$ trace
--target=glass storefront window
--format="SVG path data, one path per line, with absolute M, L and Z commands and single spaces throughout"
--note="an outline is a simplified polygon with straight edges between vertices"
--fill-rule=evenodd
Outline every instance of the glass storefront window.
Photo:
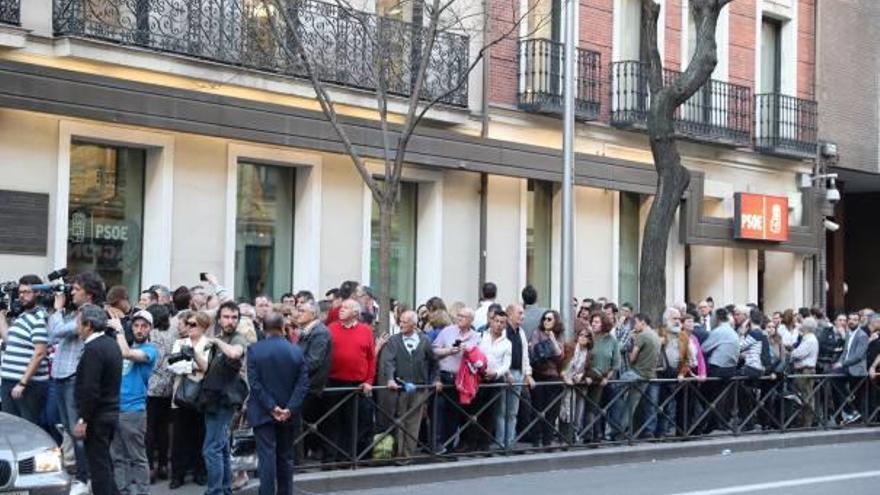
M 538 293 L 538 304 L 546 307 L 550 305 L 551 265 L 552 253 L 552 217 L 553 183 L 530 179 L 528 183 L 527 194 L 526 273 L 527 283 L 535 287 Z
M 251 163 L 240 163 L 237 172 L 237 206 L 236 229 L 235 281 L 236 295 L 243 300 L 253 300 L 256 295 L 265 294 L 275 299 L 292 289 L 293 229 L 295 179 L 295 168 Z
M 633 304 L 638 304 L 639 290 L 638 284 L 639 272 L 640 213 L 641 197 L 636 193 L 621 192 L 619 198 L 619 287 L 618 304 L 626 302 Z
M 418 188 L 417 183 L 407 182 L 400 182 L 400 199 L 391 222 L 391 247 L 390 264 L 391 278 L 390 297 L 407 304 L 412 308 L 415 301 L 416 245 L 417 206 Z M 379 205 L 373 200 L 371 219 L 371 260 L 370 271 L 371 283 L 374 289 L 378 289 L 379 277 Z
M 144 208 L 144 180 L 146 156 L 145 150 L 141 149 L 75 142 L 71 146 L 68 222 L 67 266 L 72 274 L 88 271 L 95 271 L 101 275 L 108 288 L 115 285 L 125 285 L 133 298 L 140 292 L 141 279 L 142 235 Z

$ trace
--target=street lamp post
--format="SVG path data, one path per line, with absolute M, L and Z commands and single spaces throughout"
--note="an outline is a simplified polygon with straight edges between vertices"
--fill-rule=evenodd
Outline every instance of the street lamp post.
M 561 267 L 560 313 L 568 337 L 574 336 L 572 303 L 573 283 L 573 187 L 574 165 L 574 135 L 575 65 L 576 61 L 575 32 L 577 25 L 576 0 L 566 0 L 564 38 L 564 84 L 563 168 L 562 191 Z

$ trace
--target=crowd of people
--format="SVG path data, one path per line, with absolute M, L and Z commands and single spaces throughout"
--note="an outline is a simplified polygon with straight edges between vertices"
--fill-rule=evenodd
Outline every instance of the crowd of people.
M 855 423 L 879 405 L 875 387 L 861 387 L 865 377 L 875 380 L 880 372 L 880 317 L 868 308 L 829 320 L 818 307 L 764 314 L 756 305 L 716 306 L 712 299 L 667 308 L 660 321 L 603 298 L 572 301 L 573 328 L 568 332 L 558 311 L 540 307 L 534 286 L 523 287 L 520 301 L 500 304 L 494 283 L 484 283 L 477 307 L 433 297 L 413 310 L 395 301 L 389 309 L 389 331 L 377 332 L 380 310 L 370 288 L 349 280 L 318 298 L 307 290 L 282 295 L 277 302 L 265 295 L 239 303 L 208 273 L 199 284 L 171 289 L 157 284 L 139 293 L 133 306 L 125 286 L 106 287 L 99 275 L 89 271 L 74 276 L 69 293 L 58 291 L 50 308 L 38 303 L 39 276 L 21 277 L 17 294 L 23 311 L 12 319 L 0 314 L 0 335 L 4 343 L 0 389 L 3 410 L 39 425 L 72 450 L 76 468 L 73 493 L 145 495 L 156 480 L 170 479 L 171 490 L 184 485 L 189 477 L 212 495 L 228 494 L 247 483 L 247 472 L 232 472 L 230 442 L 234 431 L 250 426 L 256 441 L 261 494 L 291 494 L 293 461 L 312 458 L 327 466 L 343 465 L 368 453 L 405 462 L 425 450 L 431 454 L 513 449 L 520 441 L 542 449 L 564 444 L 696 434 L 727 428 L 738 407 L 749 412 L 745 427 L 773 427 L 768 411 L 786 407 L 797 412 L 797 427 Z M 830 408 L 818 399 L 817 375 L 833 375 Z M 693 383 L 693 394 L 710 400 L 681 401 L 682 383 Z M 730 390 L 735 376 L 742 385 Z

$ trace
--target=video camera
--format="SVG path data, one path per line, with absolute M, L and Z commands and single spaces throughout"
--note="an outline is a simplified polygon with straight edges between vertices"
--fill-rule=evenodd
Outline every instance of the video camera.
M 190 346 L 181 346 L 180 352 L 169 355 L 166 362 L 170 365 L 180 361 L 189 360 L 191 361 L 195 359 L 195 354 L 194 349 Z
M 66 268 L 60 268 L 48 274 L 47 279 L 50 283 L 36 285 L 32 286 L 33 290 L 38 293 L 38 305 L 50 308 L 53 306 L 55 293 L 63 293 L 65 297 L 65 310 L 75 310 L 72 299 L 72 284 L 66 280 L 70 271 Z
M 49 308 L 53 306 L 55 293 L 63 293 L 66 298 L 66 309 L 73 308 L 73 304 L 71 294 L 72 285 L 66 282 L 65 279 L 69 274 L 68 268 L 60 268 L 48 274 L 47 278 L 50 283 L 33 285 L 32 290 L 36 293 L 37 301 L 37 305 Z M 0 283 L 0 311 L 7 310 L 7 318 L 13 318 L 21 314 L 23 310 L 18 298 L 19 284 L 17 280 Z
M 22 308 L 18 298 L 18 291 L 19 285 L 18 281 L 10 281 L 0 283 L 0 311 L 6 310 L 8 317 L 12 317 L 16 316 L 22 312 Z

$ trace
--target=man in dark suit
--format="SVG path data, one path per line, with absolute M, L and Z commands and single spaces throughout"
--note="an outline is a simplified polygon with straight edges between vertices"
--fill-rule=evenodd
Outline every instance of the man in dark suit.
M 302 351 L 287 340 L 284 335 L 282 316 L 271 312 L 264 320 L 265 339 L 250 346 L 247 352 L 247 366 L 250 389 L 247 412 L 248 420 L 254 431 L 259 463 L 260 495 L 292 495 L 293 457 L 293 417 L 299 415 L 304 397 L 309 387 L 309 378 Z
M 300 332 L 297 344 L 302 351 L 306 361 L 309 380 L 308 392 L 303 403 L 301 419 L 305 422 L 314 424 L 324 415 L 326 408 L 321 396 L 328 378 L 331 362 L 330 357 L 332 348 L 331 337 L 329 331 L 319 318 L 320 312 L 317 303 L 310 300 L 299 304 L 296 322 Z M 305 438 L 304 444 L 306 449 L 316 451 L 321 448 L 320 435 L 310 435 Z M 325 437 L 330 437 L 324 430 L 324 426 L 322 422 L 318 427 L 320 433 Z M 324 449 L 333 449 L 327 445 Z
M 120 411 L 120 391 L 123 360 L 121 351 L 114 337 L 109 336 L 105 333 L 107 318 L 103 309 L 93 304 L 86 304 L 80 307 L 77 323 L 77 331 L 84 344 L 81 358 L 77 366 L 74 396 L 79 418 L 73 432 L 75 438 L 83 439 L 92 483 L 91 491 L 93 495 L 115 495 L 119 493 L 115 482 L 110 450 Z

